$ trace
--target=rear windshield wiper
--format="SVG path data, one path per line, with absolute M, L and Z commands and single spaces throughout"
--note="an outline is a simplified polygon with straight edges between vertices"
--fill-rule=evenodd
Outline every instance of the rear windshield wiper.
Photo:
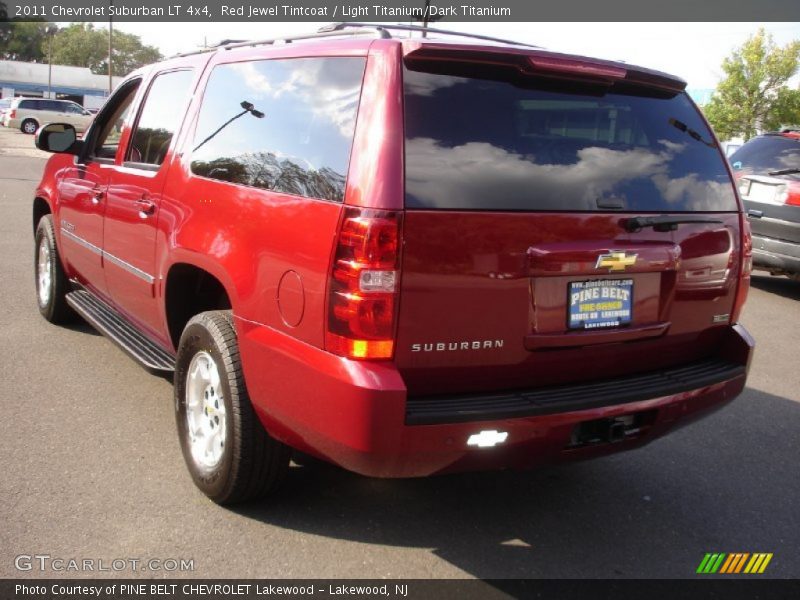
M 800 173 L 800 168 L 789 168 L 771 171 L 768 172 L 768 175 L 774 176 L 775 175 L 782 175 Z
M 632 233 L 638 232 L 645 228 L 652 227 L 655 231 L 664 232 L 677 230 L 678 224 L 686 224 L 709 223 L 720 224 L 724 222 L 722 220 L 702 217 L 695 217 L 662 215 L 660 216 L 640 216 L 622 220 L 620 223 L 627 232 Z

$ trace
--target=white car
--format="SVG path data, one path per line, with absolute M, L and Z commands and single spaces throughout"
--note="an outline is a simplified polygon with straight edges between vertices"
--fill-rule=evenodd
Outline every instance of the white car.
M 86 130 L 93 119 L 94 115 L 75 102 L 63 100 L 27 98 L 17 98 L 12 101 L 10 106 L 5 112 L 2 118 L 5 127 L 20 129 L 23 133 L 34 134 L 42 124 L 53 122 L 66 123 L 73 125 L 78 132 L 82 132 Z

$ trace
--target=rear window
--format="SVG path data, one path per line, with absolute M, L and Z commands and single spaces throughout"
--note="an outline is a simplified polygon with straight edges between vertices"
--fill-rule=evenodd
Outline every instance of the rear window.
M 738 210 L 728 171 L 706 125 L 685 94 L 638 95 L 629 90 L 544 81 L 516 76 L 514 80 L 482 79 L 405 69 L 406 204 L 408 208 L 482 210 L 688 212 Z
M 800 168 L 800 140 L 776 135 L 759 137 L 752 139 L 731 155 L 730 160 L 734 169 L 750 173 L 770 173 Z

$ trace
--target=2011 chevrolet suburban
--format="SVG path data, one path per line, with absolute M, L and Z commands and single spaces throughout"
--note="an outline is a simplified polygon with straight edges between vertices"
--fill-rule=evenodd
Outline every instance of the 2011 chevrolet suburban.
M 286 475 L 293 448 L 372 477 L 407 477 L 476 469 L 521 468 L 606 454 L 639 446 L 731 401 L 744 387 L 754 342 L 739 322 L 752 270 L 750 234 L 725 155 L 679 79 L 647 69 L 484 39 L 393 38 L 388 29 L 348 26 L 282 43 L 245 43 L 174 58 L 134 72 L 118 86 L 81 141 L 68 124 L 49 124 L 36 134 L 39 148 L 54 151 L 33 202 L 37 302 L 44 318 L 57 323 L 75 311 L 151 370 L 173 371 L 177 428 L 188 469 L 200 490 L 221 504 L 264 496 Z

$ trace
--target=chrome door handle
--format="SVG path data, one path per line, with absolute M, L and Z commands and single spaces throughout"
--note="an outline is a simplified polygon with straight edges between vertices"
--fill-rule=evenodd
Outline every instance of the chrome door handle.
M 151 215 L 155 212 L 155 203 L 150 200 L 146 198 L 142 198 L 134 201 L 134 203 L 139 211 L 139 217 L 144 218 Z
M 104 190 L 96 187 L 93 191 L 91 199 L 92 204 L 95 205 L 99 204 L 102 200 L 104 194 Z

